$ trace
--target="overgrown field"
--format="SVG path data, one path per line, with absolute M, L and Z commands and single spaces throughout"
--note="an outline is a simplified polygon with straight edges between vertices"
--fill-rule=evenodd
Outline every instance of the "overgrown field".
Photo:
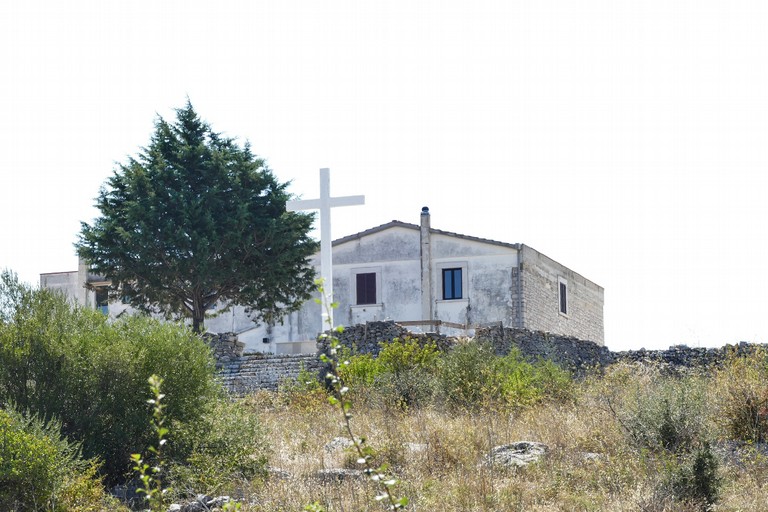
M 0 281 L 0 511 L 77 511 L 128 510 L 105 491 L 119 483 L 159 490 L 152 503 L 154 511 L 195 498 L 195 494 L 228 495 L 238 500 L 228 510 L 269 512 L 312 510 L 341 511 L 386 510 L 387 500 L 377 501 L 383 486 L 359 471 L 363 465 L 345 426 L 344 410 L 350 415 L 350 426 L 371 467 L 380 469 L 396 498 L 407 497 L 406 511 L 577 511 L 768 510 L 768 353 L 759 351 L 747 358 L 733 358 L 721 367 L 683 374 L 656 367 L 617 365 L 577 380 L 549 362 L 528 363 L 516 354 L 498 357 L 486 346 L 467 341 L 445 354 L 431 345 L 402 339 L 384 345 L 378 359 L 341 349 L 334 357 L 338 385 L 329 387 L 304 374 L 275 392 L 262 392 L 236 399 L 219 390 L 207 346 L 186 330 L 140 318 L 109 322 L 97 312 L 73 308 L 57 295 L 25 288 L 6 272 Z M 522 441 L 541 442 L 548 448 L 540 460 L 518 467 L 486 462 L 495 447 Z M 150 478 L 142 484 L 129 457 L 141 453 Z M 163 378 L 160 408 L 146 381 L 153 373 Z

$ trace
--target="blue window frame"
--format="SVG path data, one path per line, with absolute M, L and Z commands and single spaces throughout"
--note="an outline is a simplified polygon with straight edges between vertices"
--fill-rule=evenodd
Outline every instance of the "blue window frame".
M 99 287 L 95 289 L 95 303 L 96 309 L 100 311 L 107 316 L 108 313 L 108 302 L 109 304 L 108 287 Z
M 442 294 L 443 300 L 463 299 L 462 286 L 462 268 L 447 268 L 442 270 Z

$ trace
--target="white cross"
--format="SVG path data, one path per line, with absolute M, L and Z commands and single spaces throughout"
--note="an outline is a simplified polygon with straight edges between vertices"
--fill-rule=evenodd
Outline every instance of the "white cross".
M 331 305 L 333 293 L 332 258 L 331 215 L 331 207 L 363 205 L 365 200 L 363 195 L 336 197 L 330 197 L 330 177 L 328 168 L 320 168 L 320 198 L 318 199 L 288 201 L 285 208 L 289 211 L 320 209 L 321 267 L 321 277 L 323 281 L 322 308 L 323 330 L 333 328 L 333 313 Z

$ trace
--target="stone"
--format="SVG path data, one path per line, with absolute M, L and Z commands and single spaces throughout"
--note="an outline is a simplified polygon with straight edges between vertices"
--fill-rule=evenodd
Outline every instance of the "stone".
M 428 444 L 424 443 L 419 443 L 407 442 L 403 443 L 403 447 L 410 453 L 414 454 L 426 452 L 429 446 Z
M 276 468 L 269 466 L 266 469 L 267 473 L 270 478 L 274 478 L 283 480 L 292 478 L 293 475 L 291 473 L 280 468 Z
M 489 467 L 520 468 L 539 461 L 548 452 L 548 446 L 538 442 L 520 441 L 514 443 L 502 445 L 494 447 L 481 463 L 482 466 Z
M 349 438 L 343 437 L 335 437 L 329 442 L 324 445 L 324 450 L 329 453 L 348 448 L 353 446 L 354 443 Z
M 604 460 L 605 458 L 604 454 L 597 453 L 591 452 L 581 452 L 579 455 L 582 462 L 585 463 L 589 463 L 598 462 Z
M 354 479 L 360 479 L 365 478 L 366 474 L 362 470 L 342 468 L 331 468 L 329 469 L 323 469 L 318 471 L 313 475 L 318 479 L 325 482 L 333 482 Z

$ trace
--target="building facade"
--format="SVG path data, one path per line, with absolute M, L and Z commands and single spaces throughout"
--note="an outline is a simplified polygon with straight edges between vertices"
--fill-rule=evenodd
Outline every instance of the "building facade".
M 452 334 L 472 334 L 474 327 L 502 322 L 503 326 L 556 333 L 604 344 L 603 304 L 604 292 L 603 288 L 525 244 L 511 244 L 434 229 L 428 209 L 423 208 L 419 225 L 395 221 L 333 241 L 333 300 L 338 303 L 334 316 L 335 325 L 350 325 L 382 320 L 405 322 L 411 330 L 425 332 L 438 330 Z M 236 332 L 249 350 L 276 353 L 314 352 L 314 340 L 327 326 L 322 325 L 320 305 L 311 299 L 298 311 L 286 316 L 280 325 L 255 325 L 240 306 L 217 315 L 213 309 L 205 327 L 212 332 Z M 106 282 L 88 273 L 82 264 L 77 273 L 41 274 L 41 287 L 57 287 L 82 304 L 103 308 L 111 317 L 126 312 L 127 306 L 119 303 L 104 303 Z M 311 263 L 319 268 L 319 253 Z

